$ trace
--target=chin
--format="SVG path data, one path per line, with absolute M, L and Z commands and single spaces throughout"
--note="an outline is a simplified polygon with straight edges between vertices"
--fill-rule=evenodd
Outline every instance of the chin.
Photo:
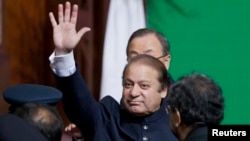
M 129 111 L 132 115 L 137 116 L 144 116 L 146 114 L 144 112 L 137 110 L 136 110 L 132 109 L 134 110 L 130 109 Z

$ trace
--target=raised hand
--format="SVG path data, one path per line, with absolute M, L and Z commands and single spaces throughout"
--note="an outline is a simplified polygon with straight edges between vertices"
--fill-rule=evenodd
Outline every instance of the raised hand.
M 70 2 L 66 2 L 65 5 L 65 9 L 63 12 L 63 5 L 61 4 L 58 5 L 58 24 L 56 21 L 54 16 L 52 12 L 49 13 L 50 20 L 53 28 L 53 38 L 55 46 L 55 51 L 56 55 L 63 55 L 68 53 L 74 49 L 80 40 L 83 35 L 87 32 L 91 30 L 90 29 L 89 27 L 85 27 L 81 28 L 77 33 L 76 29 L 76 25 L 78 12 L 78 5 L 74 4 L 72 7 L 72 13 L 71 10 L 71 6 Z
M 72 137 L 77 138 L 83 138 L 83 137 L 80 130 L 79 129 L 75 124 L 71 123 L 69 125 L 65 127 L 65 132 Z

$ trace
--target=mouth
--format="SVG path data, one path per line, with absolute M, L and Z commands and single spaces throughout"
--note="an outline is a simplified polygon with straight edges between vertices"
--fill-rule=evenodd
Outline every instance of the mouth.
M 131 106 L 135 106 L 141 104 L 141 102 L 139 101 L 129 101 L 129 103 Z

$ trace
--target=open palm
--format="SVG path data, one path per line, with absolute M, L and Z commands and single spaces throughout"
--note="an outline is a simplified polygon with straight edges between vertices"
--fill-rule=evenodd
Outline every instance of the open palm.
M 53 28 L 53 38 L 55 46 L 55 49 L 58 54 L 64 54 L 68 53 L 75 48 L 78 43 L 83 35 L 88 31 L 91 29 L 87 27 L 85 27 L 81 28 L 77 33 L 76 29 L 76 25 L 78 10 L 78 6 L 76 5 L 73 6 L 72 13 L 70 13 L 71 11 L 71 6 L 69 2 L 66 2 L 65 6 L 65 10 L 63 13 L 63 5 L 61 4 L 59 4 L 58 9 L 58 25 L 57 23 L 54 16 L 52 12 L 49 13 L 50 20 L 52 24 Z M 71 18 L 70 16 L 71 14 Z

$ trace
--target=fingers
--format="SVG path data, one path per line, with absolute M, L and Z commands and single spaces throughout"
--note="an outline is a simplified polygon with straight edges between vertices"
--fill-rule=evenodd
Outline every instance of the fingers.
M 58 6 L 58 20 L 59 24 L 62 23 L 63 23 L 63 18 L 64 20 L 63 15 L 63 6 L 64 5 L 60 4 Z
M 71 18 L 70 22 L 74 24 L 76 24 L 77 20 L 78 12 L 78 7 L 75 3 L 73 6 Z
M 76 125 L 72 123 L 70 124 L 71 128 L 76 128 Z
M 71 123 L 66 127 L 65 128 L 65 132 L 70 132 L 76 128 L 76 125 L 72 123 Z
M 51 23 L 53 28 L 56 27 L 57 23 L 52 12 L 50 12 L 49 15 Z
M 65 132 L 70 132 L 72 128 L 71 129 L 71 125 L 67 125 L 69 126 L 65 127 Z
M 58 7 L 58 23 L 60 24 L 64 22 L 70 22 L 74 24 L 76 24 L 77 20 L 78 12 L 78 7 L 75 3 L 73 6 L 72 15 L 71 14 L 71 6 L 70 2 L 67 1 L 65 4 L 65 11 L 63 11 L 63 7 L 64 8 L 62 4 L 59 4 Z
M 67 1 L 65 5 L 65 15 L 64 20 L 65 22 L 69 22 L 70 20 L 70 18 L 71 6 L 70 2 Z

